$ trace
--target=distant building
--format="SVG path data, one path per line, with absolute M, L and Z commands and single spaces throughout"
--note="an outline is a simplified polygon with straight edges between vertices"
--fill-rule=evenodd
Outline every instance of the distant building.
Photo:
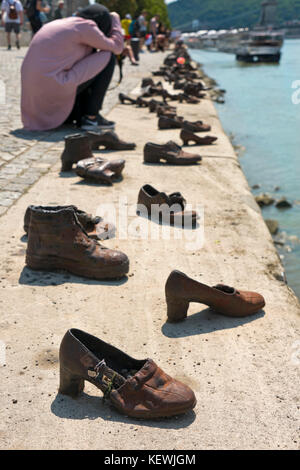
M 262 2 L 261 7 L 261 14 L 259 22 L 259 26 L 265 27 L 277 25 L 277 8 L 278 4 L 276 0 L 266 0 Z

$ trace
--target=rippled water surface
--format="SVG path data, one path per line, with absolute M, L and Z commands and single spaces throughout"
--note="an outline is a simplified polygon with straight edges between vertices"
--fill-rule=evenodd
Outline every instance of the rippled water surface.
M 279 65 L 274 64 L 244 65 L 236 61 L 234 55 L 222 53 L 196 50 L 190 50 L 193 59 L 203 64 L 207 74 L 216 79 L 220 88 L 227 89 L 225 105 L 217 105 L 221 120 L 225 131 L 234 136 L 234 143 L 246 147 L 241 156 L 240 161 L 250 186 L 258 184 L 262 186 L 253 193 L 268 192 L 278 199 L 283 196 L 294 202 L 292 210 L 280 210 L 273 206 L 262 210 L 264 217 L 278 220 L 282 237 L 287 240 L 287 245 L 279 251 L 284 258 L 284 263 L 289 284 L 300 298 L 300 104 L 296 105 L 292 103 L 292 96 L 295 91 L 292 87 L 293 82 L 300 79 L 300 40 L 286 40 L 283 49 L 282 59 Z M 274 190 L 279 186 L 280 190 Z

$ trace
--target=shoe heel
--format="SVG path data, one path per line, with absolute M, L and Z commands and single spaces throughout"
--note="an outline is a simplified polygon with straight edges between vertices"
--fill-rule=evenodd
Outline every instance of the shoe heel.
M 76 397 L 83 391 L 84 387 L 84 379 L 73 374 L 61 366 L 60 367 L 60 378 L 59 393 L 73 397 Z
M 184 146 L 188 146 L 189 144 L 189 140 L 183 140 L 183 144 Z
M 62 158 L 62 163 L 61 172 L 65 172 L 70 171 L 72 170 L 73 162 L 71 161 L 66 160 L 65 162 Z
M 176 299 L 170 299 L 166 298 L 167 306 L 167 313 L 168 321 L 171 322 L 177 322 L 182 321 L 187 317 L 187 313 L 189 305 L 189 301 L 182 300 Z

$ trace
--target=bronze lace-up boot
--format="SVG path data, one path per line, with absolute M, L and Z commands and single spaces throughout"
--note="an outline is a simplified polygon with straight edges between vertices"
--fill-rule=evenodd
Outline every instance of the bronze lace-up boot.
M 78 133 L 65 137 L 65 148 L 61 156 L 62 165 L 61 170 L 63 172 L 67 171 L 71 171 L 73 164 L 83 159 L 89 158 L 93 157 L 90 146 L 88 136 Z
M 101 240 L 115 237 L 116 227 L 112 224 L 107 222 L 98 216 L 93 217 L 92 215 L 85 212 L 77 208 L 76 206 L 71 205 L 69 206 L 56 206 L 56 209 L 64 209 L 68 207 L 72 208 L 75 212 L 77 216 L 78 220 L 90 238 Z M 33 205 L 27 207 L 24 218 L 24 230 L 27 235 L 29 228 L 31 214 Z M 47 207 L 43 206 L 45 210 L 52 210 L 52 206 Z
M 78 220 L 75 210 L 71 207 L 60 208 L 62 207 L 45 208 L 41 206 L 31 206 L 31 213 L 28 232 L 28 242 L 26 254 L 26 263 L 28 267 L 37 270 L 45 270 L 47 271 L 59 269 L 65 270 L 76 275 L 96 279 L 113 279 L 120 278 L 127 274 L 129 269 L 129 262 L 128 258 L 124 253 L 106 248 L 102 246 L 97 242 L 89 237 Z
M 96 337 L 77 329 L 72 329 L 67 331 L 61 343 L 59 355 L 60 365 L 60 380 L 59 393 L 75 398 L 83 391 L 86 380 L 102 391 L 104 395 L 119 412 L 131 417 L 147 419 L 173 416 L 184 413 L 194 408 L 196 404 L 196 399 L 192 390 L 187 386 L 166 374 L 163 370 L 158 367 L 152 359 L 136 360 L 120 350 Z
M 265 306 L 264 298 L 259 293 L 244 291 L 239 291 L 234 288 L 220 284 L 213 287 L 210 287 L 192 279 L 183 273 L 178 271 L 172 271 L 167 280 L 165 287 L 165 291 L 167 306 L 167 314 L 169 322 L 176 322 L 184 320 L 186 318 L 189 305 L 190 302 L 195 302 L 207 305 L 213 309 L 218 313 L 231 317 L 243 317 L 255 314 Z

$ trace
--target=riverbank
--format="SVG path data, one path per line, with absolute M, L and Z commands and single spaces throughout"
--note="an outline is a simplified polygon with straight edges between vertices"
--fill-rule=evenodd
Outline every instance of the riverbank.
M 0 338 L 6 345 L 6 367 L 1 368 L 1 391 L 0 432 L 1 448 L 20 449 L 296 449 L 300 445 L 297 425 L 299 369 L 299 304 L 294 294 L 283 281 L 281 264 L 260 210 L 254 200 L 231 143 L 224 132 L 213 102 L 207 98 L 198 105 L 178 105 L 178 113 L 190 120 L 200 119 L 212 125 L 212 134 L 218 136 L 217 144 L 209 147 L 192 146 L 191 151 L 203 155 L 203 162 L 197 166 L 183 167 L 143 164 L 143 148 L 146 141 L 164 143 L 171 139 L 180 142 L 178 130 L 158 131 L 156 116 L 145 109 L 115 104 L 107 116 L 117 122 L 116 130 L 120 137 L 137 143 L 136 151 L 107 154 L 109 158 L 120 157 L 126 160 L 123 181 L 109 187 L 86 184 L 74 174 L 60 177 L 60 155 L 63 148 L 62 134 L 51 144 L 52 166 L 10 206 L 2 217 L 1 246 L 1 308 Z M 122 236 L 117 226 L 117 238 L 104 242 L 107 247 L 120 249 L 128 255 L 131 263 L 128 279 L 121 282 L 97 282 L 62 273 L 37 273 L 24 267 L 26 244 L 23 229 L 23 217 L 28 204 L 54 205 L 73 204 L 95 215 L 103 204 L 114 202 L 117 212 L 121 201 L 130 209 L 135 207 L 139 189 L 145 182 L 169 193 L 180 190 L 192 207 L 204 207 L 204 244 L 202 248 L 192 246 L 186 232 L 183 238 L 174 239 L 179 230 L 171 228 L 169 239 L 144 239 Z M 83 395 L 77 400 L 57 395 L 58 379 L 58 348 L 63 335 L 69 327 L 80 328 L 109 342 L 137 358 L 152 357 L 166 372 L 190 385 L 195 392 L 198 402 L 194 411 L 174 419 L 140 421 L 122 416 L 102 402 L 99 391 L 87 384 Z M 221 282 L 241 289 L 254 290 L 263 294 L 267 302 L 264 311 L 250 318 L 238 319 L 222 317 L 197 304 L 191 304 L 186 322 L 179 324 L 166 324 L 165 282 L 172 269 L 178 269 L 210 286 Z M 142 69 L 133 73 L 149 76 L 151 71 L 157 69 L 163 55 L 145 54 L 141 57 Z M 49 144 L 45 138 L 31 152 L 38 162 Z M 132 95 L 138 94 L 137 77 L 134 84 L 125 73 L 123 88 L 131 87 Z M 127 215 L 129 224 L 137 223 L 134 210 Z
M 300 299 L 300 198 L 298 177 L 300 166 L 298 157 L 300 141 L 298 129 L 300 125 L 299 105 L 293 99 L 296 90 L 291 87 L 300 75 L 300 66 L 297 60 L 300 40 L 285 40 L 280 64 L 267 64 L 251 65 L 238 62 L 233 54 L 191 50 L 192 58 L 205 64 L 205 72 L 211 76 L 218 82 L 218 86 L 227 90 L 225 97 L 225 105 L 216 105 L 223 126 L 237 148 L 240 163 L 255 197 L 267 192 L 275 202 L 284 197 L 292 204 L 291 208 L 277 208 L 274 203 L 261 209 L 264 219 L 272 219 L 278 222 L 279 230 L 274 239 L 285 268 L 289 284 Z

